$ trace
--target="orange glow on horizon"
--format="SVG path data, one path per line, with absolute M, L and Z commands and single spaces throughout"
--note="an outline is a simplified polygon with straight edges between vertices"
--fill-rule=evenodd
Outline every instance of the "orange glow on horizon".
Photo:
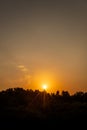
M 45 71 L 43 72 L 44 71 L 40 71 L 36 73 L 34 74 L 36 75 L 33 75 L 32 81 L 31 85 L 33 89 L 34 87 L 34 90 L 37 89 L 41 91 L 44 89 L 45 90 L 48 92 L 55 92 L 56 90 L 60 90 L 61 88 L 60 89 L 61 83 L 60 84 L 59 80 L 56 79 L 56 75 L 53 73 Z M 57 86 L 58 83 L 58 88 Z
M 47 90 L 48 87 L 47 84 L 43 84 L 42 87 L 44 90 Z

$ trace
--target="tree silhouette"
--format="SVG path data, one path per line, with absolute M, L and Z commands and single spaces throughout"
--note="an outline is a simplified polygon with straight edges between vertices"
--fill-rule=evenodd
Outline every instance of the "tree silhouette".
M 26 90 L 22 88 L 10 88 L 8 89 L 0 92 L 0 115 L 1 121 L 6 119 L 6 122 L 11 121 L 16 122 L 18 121 L 19 123 L 23 121 L 24 122 L 34 122 L 34 123 L 38 121 L 41 122 L 46 122 L 49 124 L 57 121 L 58 122 L 63 123 L 63 121 L 67 123 L 68 122 L 70 121 L 73 122 L 76 120 L 83 122 L 87 121 L 85 119 L 87 115 L 87 92 L 83 93 L 84 92 L 76 92 L 75 94 L 71 95 L 70 95 L 68 91 L 62 91 L 61 95 L 58 90 L 56 93 L 47 93 L 46 91 L 42 91 L 42 92 L 38 90 L 33 91 L 32 89 L 28 89 Z

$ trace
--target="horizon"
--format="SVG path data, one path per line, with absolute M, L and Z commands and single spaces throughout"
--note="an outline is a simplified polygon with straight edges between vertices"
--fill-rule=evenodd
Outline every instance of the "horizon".
M 46 89 L 43 88 L 43 87 L 40 89 L 39 90 L 36 86 L 36 89 L 28 88 L 26 88 L 18 86 L 16 87 L 11 87 L 4 89 L 0 90 L 0 92 L 6 91 L 11 89 L 11 90 L 15 91 L 13 90 L 17 89 L 21 90 L 22 89 L 26 91 L 31 91 L 31 89 L 34 93 L 35 91 L 42 92 L 46 92 L 48 94 L 55 94 L 56 95 L 58 91 L 60 96 L 61 94 L 62 96 L 62 92 L 68 92 L 69 95 L 72 96 L 75 94 L 81 93 L 86 94 L 87 92 L 87 91 L 80 90 L 71 92 L 68 90 L 58 90 L 58 89 L 55 91 L 50 91 Z

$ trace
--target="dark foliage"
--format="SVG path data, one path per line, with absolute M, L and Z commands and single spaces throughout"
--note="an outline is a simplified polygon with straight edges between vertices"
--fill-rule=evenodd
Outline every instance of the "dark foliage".
M 82 92 L 78 92 L 74 93 L 76 94 L 70 95 L 68 91 L 62 91 L 62 94 L 60 94 L 58 90 L 56 93 L 57 94 L 52 93 L 50 94 L 45 91 L 41 92 L 38 90 L 32 91 L 34 90 L 25 90 L 22 88 L 10 88 L 8 89 L 0 92 L 0 126 L 4 128 L 9 126 L 11 129 L 14 125 L 14 128 L 19 125 L 21 127 L 26 127 L 24 126 L 31 127 L 36 127 L 41 128 L 41 129 L 46 127 L 50 128 L 54 127 L 53 128 L 57 127 L 57 128 L 66 126 L 70 128 L 71 127 L 73 128 L 77 126 L 77 127 L 82 126 L 82 128 L 86 125 L 87 111 L 87 93 Z M 69 127 L 70 123 L 72 125 Z M 32 124 L 33 122 L 33 126 Z

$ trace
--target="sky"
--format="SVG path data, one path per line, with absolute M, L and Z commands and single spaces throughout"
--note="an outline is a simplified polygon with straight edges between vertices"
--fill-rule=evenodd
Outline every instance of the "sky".
M 71 93 L 78 91 L 87 91 L 87 0 L 0 0 L 0 90 L 6 89 L 12 87 L 23 87 L 29 89 L 37 89 L 41 90 L 41 84 L 47 84 L 49 92 L 54 92 L 57 90 L 61 91 L 62 90 L 67 90 Z

